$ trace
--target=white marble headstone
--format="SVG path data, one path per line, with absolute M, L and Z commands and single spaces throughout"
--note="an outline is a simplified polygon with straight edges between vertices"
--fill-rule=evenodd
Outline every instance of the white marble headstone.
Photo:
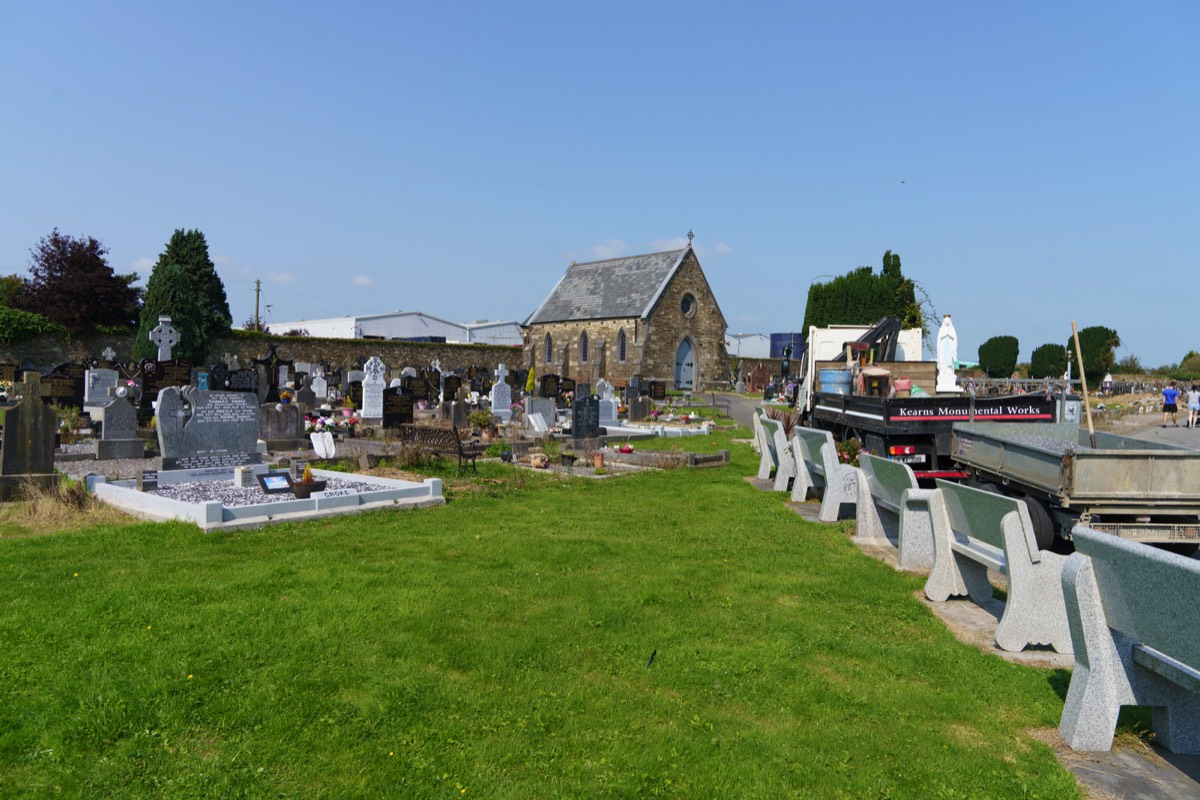
M 364 367 L 362 417 L 370 419 L 381 419 L 383 415 L 383 392 L 387 385 L 384 377 L 386 368 L 383 363 L 376 355 L 367 361 Z
M 601 399 L 599 402 L 599 422 L 601 426 L 606 426 L 615 425 L 618 417 L 618 401 L 614 399 Z
M 310 382 L 310 387 L 318 401 L 323 401 L 327 399 L 328 395 L 328 385 L 323 373 L 316 373 Z
M 322 459 L 328 459 L 333 457 L 335 453 L 335 445 L 332 433 L 328 431 L 319 431 L 310 434 L 310 438 L 317 456 Z
M 108 389 L 117 387 L 119 380 L 119 373 L 115 370 L 99 368 L 95 368 L 85 371 L 85 391 L 84 402 L 85 406 L 103 406 L 108 404 L 111 398 Z
M 505 364 L 501 363 L 495 371 L 496 379 L 492 386 L 491 393 L 491 409 L 494 416 L 503 422 L 507 422 L 511 417 L 511 388 L 505 380 L 508 370 Z

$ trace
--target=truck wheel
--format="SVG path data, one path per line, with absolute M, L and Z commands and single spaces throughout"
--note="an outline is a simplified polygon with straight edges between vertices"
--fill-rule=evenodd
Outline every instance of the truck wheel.
M 1055 536 L 1053 522 L 1048 511 L 1043 504 L 1034 498 L 1026 497 L 1021 499 L 1027 510 L 1032 523 L 1035 537 L 1039 550 L 1050 550 L 1054 544 Z

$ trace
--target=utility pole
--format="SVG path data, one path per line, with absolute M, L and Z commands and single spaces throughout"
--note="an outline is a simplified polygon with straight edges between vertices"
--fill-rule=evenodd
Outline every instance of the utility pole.
M 256 279 L 255 284 L 256 284 L 255 293 L 255 310 L 254 321 L 255 331 L 261 330 L 259 315 L 259 303 L 261 287 L 261 280 Z

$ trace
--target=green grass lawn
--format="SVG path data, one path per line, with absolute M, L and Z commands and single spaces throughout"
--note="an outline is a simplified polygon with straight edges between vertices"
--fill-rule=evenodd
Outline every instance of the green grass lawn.
M 449 486 L 447 506 L 208 535 L 183 524 L 142 524 L 0 540 L 0 790 L 4 797 L 704 797 L 1074 797 L 1074 780 L 1028 731 L 1058 725 L 1066 674 L 1013 665 L 960 644 L 913 596 L 922 582 L 861 555 L 838 526 L 810 525 L 743 480 L 758 463 L 746 445 L 736 445 L 730 468 L 666 471 L 601 480 L 561 478 L 487 463 L 476 480 Z M 732 432 L 667 443 L 689 449 L 728 447 Z

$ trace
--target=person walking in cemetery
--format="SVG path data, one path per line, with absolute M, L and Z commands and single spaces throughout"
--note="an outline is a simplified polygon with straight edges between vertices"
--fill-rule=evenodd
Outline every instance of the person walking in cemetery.
M 1193 383 L 1190 388 L 1188 399 L 1188 410 L 1189 414 L 1187 427 L 1194 429 L 1197 425 L 1198 419 L 1200 416 L 1200 384 Z
M 1162 427 L 1166 427 L 1169 415 L 1174 426 L 1178 427 L 1177 418 L 1177 404 L 1179 393 L 1173 381 L 1162 391 L 1163 401 L 1163 422 Z

